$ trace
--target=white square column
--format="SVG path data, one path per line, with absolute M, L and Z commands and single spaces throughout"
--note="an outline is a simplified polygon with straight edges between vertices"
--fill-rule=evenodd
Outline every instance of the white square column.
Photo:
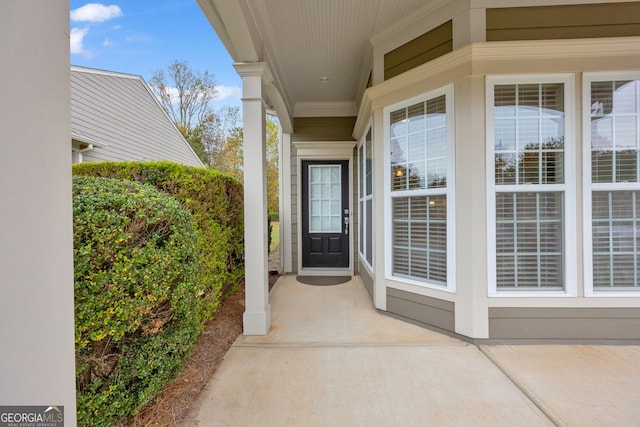
M 69 1 L 3 0 L 0 4 L 0 56 L 3 60 L 0 70 L 5 101 L 0 106 L 0 128 L 2 132 L 0 149 L 0 405 L 64 406 L 64 426 L 76 426 L 74 327 L 73 225 L 71 171 L 71 133 L 69 46 Z
M 243 335 L 267 335 L 271 324 L 271 311 L 269 302 L 268 279 L 268 237 L 267 214 L 266 153 L 266 114 L 263 96 L 264 92 L 263 79 L 268 72 L 267 63 L 238 63 L 233 65 L 243 80 L 243 98 L 244 190 L 245 260 L 245 311 L 243 317 Z

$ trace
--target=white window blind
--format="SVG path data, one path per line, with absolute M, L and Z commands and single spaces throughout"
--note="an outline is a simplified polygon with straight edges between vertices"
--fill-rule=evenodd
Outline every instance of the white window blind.
M 593 290 L 598 291 L 639 290 L 640 250 L 640 225 L 638 219 L 640 213 L 640 80 L 597 80 L 587 77 L 589 94 L 585 94 L 590 101 L 590 132 L 591 166 L 591 237 Z
M 563 274 L 563 201 L 562 194 L 558 192 L 501 192 L 496 195 L 496 279 L 498 289 L 505 288 L 532 289 L 540 288 L 553 289 L 562 289 Z
M 401 197 L 393 198 L 393 266 L 395 275 L 425 280 L 435 284 L 446 285 L 447 273 L 447 245 L 446 222 L 446 195 L 435 195 L 433 196 Z

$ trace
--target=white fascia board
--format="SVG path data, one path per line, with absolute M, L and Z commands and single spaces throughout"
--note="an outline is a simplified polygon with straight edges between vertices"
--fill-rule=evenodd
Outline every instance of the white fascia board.
M 261 45 L 254 43 L 254 39 L 253 35 L 258 33 L 246 6 L 244 0 L 197 0 L 198 4 L 235 62 L 256 62 L 261 60 Z

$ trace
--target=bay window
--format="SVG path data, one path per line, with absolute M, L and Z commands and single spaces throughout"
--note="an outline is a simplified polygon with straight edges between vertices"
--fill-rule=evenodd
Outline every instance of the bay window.
M 359 183 L 358 187 L 359 211 L 359 252 L 361 257 L 366 263 L 369 268 L 373 269 L 373 218 L 372 213 L 373 191 L 372 132 L 370 127 L 358 148 L 358 153 Z
M 574 262 L 572 228 L 567 219 L 573 216 L 572 179 L 573 144 L 570 133 L 571 76 L 537 76 L 533 77 L 488 77 L 487 82 L 487 146 L 489 246 L 489 285 L 491 294 L 510 292 L 534 292 L 567 293 L 575 289 L 575 280 L 568 280 L 568 264 Z
M 391 278 L 419 285 L 433 286 L 441 289 L 454 290 L 454 278 L 453 187 L 453 90 L 451 86 L 447 87 L 385 109 L 385 130 L 387 134 L 387 211 L 391 220 L 387 230 L 390 243 L 387 269 Z
M 585 73 L 583 78 L 584 124 L 585 194 L 585 269 L 586 293 L 640 292 L 640 88 L 640 73 L 631 73 Z

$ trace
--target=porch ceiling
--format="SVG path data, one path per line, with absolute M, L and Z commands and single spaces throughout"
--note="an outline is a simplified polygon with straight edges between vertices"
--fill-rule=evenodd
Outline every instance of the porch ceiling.
M 372 48 L 370 38 L 383 31 L 402 26 L 403 22 L 413 19 L 442 0 L 203 0 L 197 0 L 235 62 L 263 61 L 268 63 L 274 77 L 274 83 L 290 116 L 321 115 L 355 115 L 358 98 L 367 82 L 371 68 Z M 321 81 L 322 77 L 328 77 L 326 84 Z

